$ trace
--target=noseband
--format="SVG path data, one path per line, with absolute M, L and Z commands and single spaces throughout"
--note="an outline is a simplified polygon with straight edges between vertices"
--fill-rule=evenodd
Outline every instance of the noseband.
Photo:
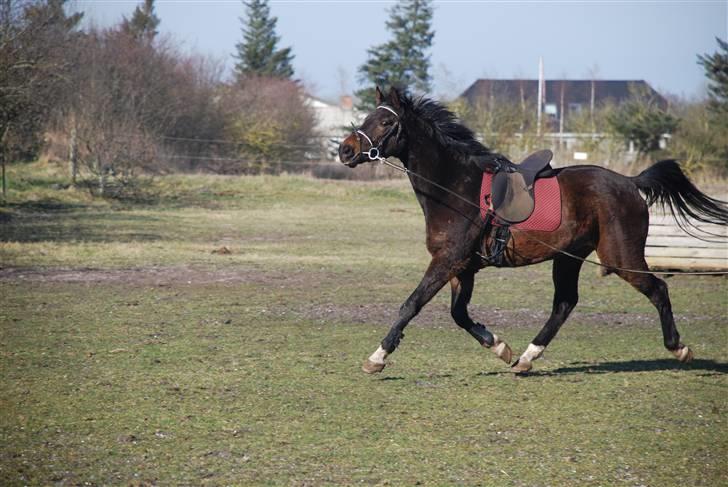
M 375 146 L 371 138 L 363 131 L 355 128 L 355 132 L 359 142 L 360 150 L 358 155 L 366 155 L 370 161 L 378 160 L 381 161 L 385 158 L 382 155 L 382 148 L 393 134 L 394 134 L 395 130 L 399 133 L 400 125 L 398 120 L 383 136 L 378 145 Z M 362 136 L 367 140 L 370 146 L 369 150 L 365 152 L 361 150 L 362 145 L 361 136 Z M 399 120 L 398 114 L 391 108 L 385 105 L 381 105 L 376 107 L 379 109 L 383 109 L 392 113 Z

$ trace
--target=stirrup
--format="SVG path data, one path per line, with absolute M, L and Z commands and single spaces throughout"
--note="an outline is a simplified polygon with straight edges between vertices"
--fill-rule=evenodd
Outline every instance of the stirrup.
M 501 220 L 494 222 L 495 219 L 492 213 L 488 212 L 482 234 L 482 250 L 481 257 L 489 264 L 498 267 L 506 266 L 506 251 L 508 243 L 511 237 L 510 226 Z M 489 247 L 486 245 L 487 237 L 492 234 L 492 239 Z

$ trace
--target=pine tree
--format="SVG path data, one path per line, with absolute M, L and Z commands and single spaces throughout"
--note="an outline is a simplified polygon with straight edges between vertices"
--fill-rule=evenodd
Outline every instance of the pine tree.
M 374 107 L 374 86 L 395 86 L 402 89 L 425 93 L 431 90 L 431 77 L 429 73 L 430 58 L 426 51 L 431 47 L 434 34 L 431 25 L 433 10 L 430 0 L 408 0 L 394 5 L 389 11 L 390 19 L 386 24 L 393 37 L 389 42 L 368 49 L 368 61 L 359 68 L 360 80 L 371 85 L 356 94 L 361 99 L 360 108 L 369 109 Z
M 236 45 L 237 53 L 234 57 L 239 60 L 235 67 L 236 74 L 239 80 L 252 76 L 267 76 L 279 78 L 291 78 L 294 72 L 291 64 L 293 57 L 290 47 L 276 50 L 276 45 L 280 39 L 275 32 L 277 17 L 270 17 L 270 11 L 267 0 L 252 0 L 248 2 L 243 2 L 247 9 L 247 19 L 240 19 L 244 26 L 242 30 L 244 40 Z
M 706 76 L 711 83 L 708 89 L 709 97 L 709 107 L 716 121 L 721 125 L 728 126 L 728 43 L 716 37 L 720 50 L 711 55 L 698 55 L 698 63 L 705 68 Z
M 612 132 L 617 135 L 622 137 L 626 143 L 633 142 L 638 152 L 644 155 L 660 150 L 660 142 L 664 134 L 672 134 L 679 125 L 680 119 L 664 110 L 648 91 L 637 87 L 630 87 L 631 95 L 630 99 L 611 112 L 607 116 L 607 122 Z
M 122 30 L 131 35 L 138 40 L 150 42 L 155 38 L 158 33 L 157 28 L 160 24 L 160 20 L 156 15 L 154 8 L 154 0 L 144 0 L 144 3 L 136 7 L 130 20 L 125 17 L 122 22 Z
M 728 42 L 716 38 L 719 45 L 719 50 L 711 55 L 698 56 L 698 63 L 705 68 L 706 76 L 710 82 L 708 90 L 709 99 L 707 108 L 709 112 L 709 135 L 708 140 L 703 141 L 702 145 L 710 147 L 709 151 L 715 154 L 716 165 L 724 171 L 728 170 Z

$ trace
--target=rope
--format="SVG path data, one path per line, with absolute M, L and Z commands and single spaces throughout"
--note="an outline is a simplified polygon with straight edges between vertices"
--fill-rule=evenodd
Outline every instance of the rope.
M 728 275 L 728 271 L 650 271 L 630 269 L 607 265 L 597 261 L 581 257 L 569 252 L 551 245 L 523 230 L 511 226 L 511 230 L 556 252 L 571 258 L 605 268 L 611 271 L 631 272 L 641 274 L 700 275 Z M 407 168 L 395 164 L 380 156 L 378 160 L 382 163 L 403 173 L 417 177 L 461 200 L 480 211 L 480 205 L 474 203 L 470 200 L 451 190 Z M 475 253 L 482 258 L 486 257 L 477 252 Z
M 471 201 L 466 198 L 439 184 L 421 175 L 412 171 L 405 167 L 398 166 L 392 163 L 385 158 L 379 158 L 380 162 L 391 167 L 396 169 L 406 174 L 415 176 L 442 190 L 447 192 L 453 196 L 458 198 L 468 204 L 477 208 L 480 210 L 480 206 L 472 203 Z

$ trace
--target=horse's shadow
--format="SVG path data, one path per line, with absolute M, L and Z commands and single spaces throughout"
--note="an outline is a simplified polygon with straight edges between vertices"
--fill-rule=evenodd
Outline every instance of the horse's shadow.
M 704 377 L 728 374 L 728 363 L 718 362 L 706 359 L 696 359 L 687 364 L 680 363 L 672 359 L 655 359 L 651 360 L 630 360 L 626 361 L 593 363 L 587 362 L 572 362 L 566 366 L 550 370 L 538 370 L 522 374 L 516 374 L 517 377 L 552 377 L 567 376 L 571 374 L 600 374 L 669 371 L 701 371 L 696 375 Z M 480 372 L 475 375 L 479 377 L 496 376 L 514 376 L 509 370 Z M 378 377 L 380 381 L 405 381 L 407 377 L 399 376 Z M 423 379 L 442 378 L 450 378 L 453 374 L 430 374 L 423 376 Z
M 597 374 L 643 372 L 658 371 L 705 371 L 701 375 L 709 375 L 728 374 L 728 363 L 717 362 L 713 360 L 701 359 L 694 360 L 687 364 L 683 364 L 671 359 L 654 359 L 652 360 L 632 360 L 616 362 L 602 362 L 598 363 L 574 362 L 567 366 L 549 370 L 528 372 L 528 376 L 556 376 L 572 374 Z

